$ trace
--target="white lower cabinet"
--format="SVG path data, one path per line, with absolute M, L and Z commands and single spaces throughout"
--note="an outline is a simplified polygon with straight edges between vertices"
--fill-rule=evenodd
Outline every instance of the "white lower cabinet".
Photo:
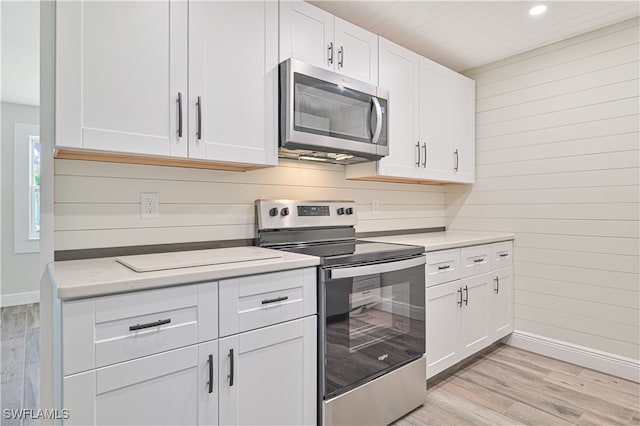
M 486 253 L 498 246 L 507 244 L 510 251 L 512 242 L 475 246 L 460 249 L 454 249 L 438 252 L 427 253 L 426 314 L 426 341 L 427 377 L 430 378 L 509 334 L 513 331 L 513 270 L 511 266 L 473 275 L 460 279 L 454 279 L 455 275 L 448 276 L 449 280 L 443 283 L 443 275 L 429 275 L 429 271 L 436 271 L 443 259 L 455 258 L 455 250 L 465 253 L 477 253 L 482 262 L 475 262 L 476 265 L 485 264 Z M 487 267 L 478 267 L 478 272 L 485 271 Z
M 220 361 L 218 371 L 220 380 L 219 395 L 219 424 L 248 425 L 310 425 L 316 423 L 316 317 L 312 316 L 224 338 L 219 340 Z
M 153 425 L 197 424 L 198 420 L 198 390 L 195 385 L 198 381 L 198 349 L 196 345 L 162 353 L 65 377 L 63 381 L 63 394 L 62 407 L 69 409 L 69 419 L 65 420 L 65 425 Z
M 308 425 L 316 423 L 317 364 L 315 268 L 306 268 L 197 284 L 62 302 L 59 328 L 62 357 L 59 367 L 59 408 L 69 409 L 69 418 L 62 421 L 66 425 L 188 425 L 256 425 Z M 111 355 L 100 357 L 102 351 Z
M 490 298 L 491 310 L 491 330 L 492 336 L 496 339 L 504 337 L 513 332 L 514 327 L 513 320 L 513 267 L 509 267 L 496 270 L 492 272 L 492 289 Z
M 426 288 L 427 322 L 426 348 L 427 354 L 427 377 L 431 377 L 490 344 L 490 285 L 491 279 L 489 273 Z

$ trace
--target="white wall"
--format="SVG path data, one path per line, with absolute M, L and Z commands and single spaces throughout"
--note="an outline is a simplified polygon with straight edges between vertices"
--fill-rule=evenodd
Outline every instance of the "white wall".
M 68 160 L 55 160 L 55 200 L 54 211 L 55 251 L 89 248 L 253 238 L 255 234 L 254 199 L 356 200 L 358 210 L 358 232 L 445 226 L 444 200 L 444 188 L 440 186 L 414 185 L 344 180 L 344 166 L 281 160 L 279 167 L 246 172 L 233 172 Z M 140 192 L 159 192 L 160 218 L 141 220 L 140 215 Z M 371 199 L 378 199 L 380 203 L 380 215 L 372 215 Z
M 466 72 L 477 84 L 477 149 L 476 183 L 473 187 L 447 186 L 446 195 L 448 229 L 507 231 L 515 233 L 515 329 L 634 359 L 640 359 L 639 202 L 639 20 L 633 19 Z
M 37 295 L 32 293 L 39 291 L 40 274 L 38 253 L 14 254 L 14 143 L 14 123 L 39 124 L 39 107 L 2 102 L 1 150 L 1 182 L 2 186 L 1 193 L 1 260 L 2 266 L 1 273 L 0 304 L 4 306 L 10 304 L 30 303 L 38 300 Z

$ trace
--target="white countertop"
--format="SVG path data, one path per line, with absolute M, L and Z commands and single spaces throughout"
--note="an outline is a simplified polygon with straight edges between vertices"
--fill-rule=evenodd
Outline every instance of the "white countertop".
M 248 246 L 195 251 L 175 252 L 170 255 L 176 259 L 173 265 L 188 264 L 188 259 L 195 257 L 201 258 L 209 254 L 216 259 L 228 259 L 223 264 L 213 260 L 211 265 L 188 267 L 176 267 L 170 269 L 147 272 L 136 272 L 117 261 L 115 257 L 53 262 L 49 266 L 49 272 L 54 288 L 54 294 L 62 300 L 77 299 L 101 296 L 112 294 L 201 282 L 294 269 L 317 266 L 321 262 L 318 257 Z M 229 261 L 231 254 L 242 260 L 237 262 Z M 256 254 L 262 259 L 257 260 L 245 260 Z M 144 255 L 150 259 L 154 256 L 167 256 L 166 252 L 158 255 Z
M 446 231 L 442 232 L 398 235 L 381 237 L 362 238 L 362 240 L 379 242 L 421 245 L 425 247 L 425 251 L 429 252 L 454 248 L 512 240 L 514 239 L 514 235 L 509 233 L 482 232 L 460 231 Z

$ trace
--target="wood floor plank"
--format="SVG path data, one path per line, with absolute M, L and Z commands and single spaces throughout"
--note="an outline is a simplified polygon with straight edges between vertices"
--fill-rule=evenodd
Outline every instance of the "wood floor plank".
M 528 405 L 516 402 L 503 414 L 508 417 L 527 425 L 572 425 L 573 423 L 562 419 L 556 416 L 551 415 Z
M 556 371 L 571 375 L 578 375 L 585 369 L 579 366 L 530 352 L 513 347 L 512 346 L 502 345 L 501 347 L 501 351 L 496 352 L 496 355 L 513 360 L 515 365 L 527 367 L 535 369 L 541 369 L 544 371 Z M 494 358 L 492 352 L 490 358 Z
M 601 399 L 615 405 L 619 406 L 621 410 L 628 409 L 631 411 L 636 411 L 640 410 L 640 401 L 637 396 L 615 390 L 610 387 L 595 383 L 590 383 L 579 377 L 570 376 L 562 373 L 554 372 L 544 379 L 545 382 L 554 383 L 560 386 L 568 388 L 580 393 Z M 630 415 L 628 420 L 632 419 Z
M 475 403 L 484 407 L 500 413 L 506 412 L 513 404 L 513 400 L 494 393 L 487 392 L 485 389 L 470 382 L 460 377 L 456 377 L 456 380 L 443 384 L 441 388 L 451 393 L 467 399 Z
M 632 426 L 640 426 L 640 413 L 638 413 L 636 412 L 632 418 L 631 422 L 629 424 Z
M 438 392 L 433 394 L 429 403 L 436 404 L 450 411 L 457 412 L 459 416 L 469 420 L 469 424 L 480 425 L 503 425 L 507 426 L 516 424 L 512 419 L 492 410 L 477 404 L 472 401 L 454 394 L 443 389 Z
M 615 390 L 629 394 L 640 400 L 640 385 L 637 383 L 593 370 L 585 368 L 578 376 L 579 378 L 608 387 Z

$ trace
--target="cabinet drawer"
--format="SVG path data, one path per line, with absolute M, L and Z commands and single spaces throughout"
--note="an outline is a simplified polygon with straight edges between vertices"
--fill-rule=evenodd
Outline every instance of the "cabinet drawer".
M 97 299 L 95 303 L 95 351 L 96 367 L 103 366 L 197 343 L 197 286 L 184 286 L 122 295 Z
M 462 278 L 470 277 L 471 276 L 488 272 L 491 270 L 491 257 L 490 259 L 491 247 L 492 246 L 489 244 L 461 248 L 461 264 L 462 264 L 460 276 Z
M 185 346 L 195 344 L 198 339 L 198 317 L 205 318 L 198 310 L 198 285 L 189 285 L 117 295 L 63 303 L 62 313 L 63 335 L 63 374 L 67 375 L 94 368 L 101 367 Z M 207 283 L 199 285 L 205 289 L 213 286 L 217 289 L 217 283 Z M 207 308 L 215 311 L 217 303 Z M 210 297 L 205 301 L 210 304 Z
M 220 301 L 220 336 L 226 336 L 314 314 L 316 310 L 316 268 L 308 268 L 239 278 L 220 281 L 219 293 Z
M 505 242 L 495 243 L 491 245 L 491 255 L 492 269 L 497 269 L 505 267 L 510 267 L 513 263 L 513 241 L 507 241 Z
M 451 249 L 442 251 L 430 252 L 426 253 L 426 286 L 429 287 L 460 278 L 460 249 Z

